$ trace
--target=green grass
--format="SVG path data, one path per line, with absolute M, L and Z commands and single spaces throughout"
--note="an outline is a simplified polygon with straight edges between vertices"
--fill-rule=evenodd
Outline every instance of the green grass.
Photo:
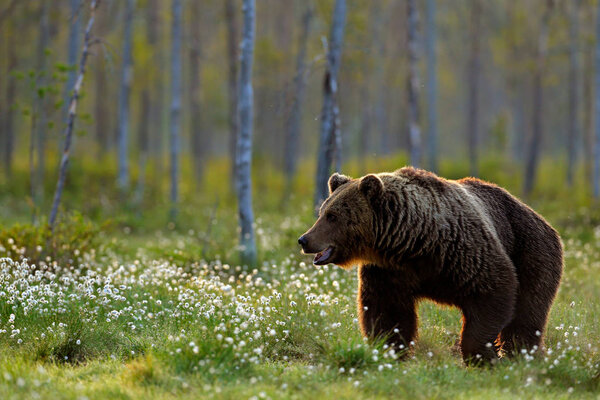
M 260 263 L 254 269 L 238 265 L 235 202 L 229 190 L 225 161 L 215 160 L 202 185 L 184 178 L 178 220 L 170 225 L 167 218 L 169 205 L 161 192 L 166 182 L 155 178 L 141 204 L 124 201 L 113 188 L 114 172 L 75 162 L 65 197 L 65 208 L 81 212 L 63 214 L 58 236 L 49 242 L 42 218 L 37 226 L 30 225 L 32 206 L 26 198 L 26 180 L 0 181 L 0 257 L 11 257 L 0 260 L 0 399 L 57 398 L 300 398 L 594 398 L 600 397 L 600 214 L 582 180 L 571 190 L 558 183 L 562 165 L 544 161 L 536 190 L 529 201 L 561 231 L 566 250 L 565 276 L 551 315 L 546 336 L 548 353 L 535 356 L 525 355 L 490 368 L 465 367 L 454 347 L 460 331 L 460 312 L 424 301 L 419 308 L 419 340 L 407 359 L 400 361 L 381 343 L 367 343 L 360 335 L 356 318 L 356 274 L 333 266 L 317 267 L 298 252 L 296 239 L 312 222 L 312 170 L 307 163 L 291 194 L 284 194 L 284 180 L 272 165 L 258 164 L 255 169 L 255 204 Z M 482 167 L 483 176 L 520 194 L 519 168 L 491 157 Z M 370 171 L 393 169 L 404 164 L 402 156 L 366 162 Z M 446 162 L 441 174 L 453 178 L 465 175 L 466 165 Z M 349 163 L 344 171 L 355 176 L 362 173 L 357 163 Z M 45 210 L 52 191 L 49 185 L 37 214 Z M 26 179 L 25 170 L 17 168 L 16 174 Z

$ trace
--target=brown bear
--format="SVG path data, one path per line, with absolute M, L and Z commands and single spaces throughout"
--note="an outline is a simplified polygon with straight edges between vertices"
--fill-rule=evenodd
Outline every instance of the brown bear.
M 416 303 L 424 298 L 440 303 L 459 307 L 463 314 L 461 349 L 464 362 L 495 361 L 501 352 L 510 355 L 522 349 L 533 350 L 541 348 L 548 314 L 560 282 L 563 266 L 562 244 L 558 233 L 536 212 L 502 188 L 475 178 L 447 180 L 427 171 L 406 167 L 392 173 L 372 174 L 356 179 L 335 173 L 329 179 L 330 196 L 322 204 L 317 222 L 298 240 L 305 254 L 315 254 L 314 265 L 333 263 L 345 268 L 359 264 L 358 314 L 362 334 L 371 338 L 384 337 L 389 344 L 401 350 L 415 339 L 417 331 Z

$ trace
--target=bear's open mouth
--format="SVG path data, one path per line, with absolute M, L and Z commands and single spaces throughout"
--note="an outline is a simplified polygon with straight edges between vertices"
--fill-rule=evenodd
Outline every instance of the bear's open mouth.
M 329 246 L 324 250 L 320 252 L 315 255 L 313 263 L 316 265 L 323 265 L 328 263 L 328 259 L 330 259 L 333 251 L 333 247 Z

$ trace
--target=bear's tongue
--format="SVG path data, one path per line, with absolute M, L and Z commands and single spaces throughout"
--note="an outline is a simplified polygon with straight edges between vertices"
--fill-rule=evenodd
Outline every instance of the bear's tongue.
M 322 263 L 330 257 L 332 251 L 332 247 L 328 247 L 328 248 L 316 254 L 313 262 L 316 264 Z

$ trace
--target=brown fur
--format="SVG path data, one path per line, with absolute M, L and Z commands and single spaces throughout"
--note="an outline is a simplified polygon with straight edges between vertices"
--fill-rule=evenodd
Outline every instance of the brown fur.
M 330 196 L 322 205 L 319 218 L 311 229 L 299 239 L 305 253 L 315 253 L 331 248 L 331 254 L 319 263 L 334 263 L 346 268 L 359 264 L 358 314 L 362 333 L 369 337 L 386 337 L 388 342 L 398 347 L 415 339 L 417 331 L 416 303 L 424 298 L 459 307 L 464 315 L 461 337 L 461 351 L 465 361 L 496 360 L 500 348 L 509 355 L 522 348 L 533 349 L 540 348 L 549 310 L 558 288 L 563 268 L 561 241 L 558 234 L 540 215 L 500 187 L 474 178 L 455 181 L 444 179 L 426 171 L 407 167 L 392 173 L 384 173 L 353 179 L 335 173 L 330 179 Z

